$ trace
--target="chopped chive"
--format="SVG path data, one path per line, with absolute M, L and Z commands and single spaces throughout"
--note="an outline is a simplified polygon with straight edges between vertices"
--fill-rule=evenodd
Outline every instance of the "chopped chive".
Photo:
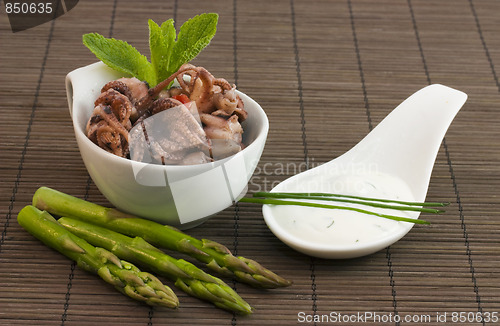
M 399 206 L 402 204 L 406 202 L 398 202 L 400 205 L 392 205 L 374 202 L 377 199 L 369 199 L 365 197 L 356 197 L 358 200 L 343 199 L 344 195 L 335 195 L 327 196 L 321 195 L 321 196 L 314 193 L 308 195 L 301 193 L 281 193 L 261 192 L 257 192 L 252 196 L 257 197 L 293 199 L 306 199 L 313 200 L 332 201 L 350 203 L 382 208 L 407 211 L 417 211 L 427 213 L 443 213 L 445 210 L 441 210 L 432 208 L 425 208 L 404 204 L 407 206 Z M 424 203 L 418 203 L 420 207 L 421 206 L 432 206 L 430 205 L 420 205 Z M 349 196 L 349 198 L 354 198 L 354 196 Z M 384 200 L 378 200 L 380 201 L 389 202 Z M 434 206 L 443 206 L 441 205 L 431 205 Z M 395 202 L 397 201 L 389 201 L 391 202 Z M 417 203 L 411 203 L 416 205 Z
M 337 194 L 329 193 L 301 193 L 279 192 L 256 192 L 253 197 L 274 197 L 278 194 L 283 195 L 304 196 L 303 199 L 310 199 L 311 196 L 318 197 L 329 197 L 348 198 L 369 201 L 373 201 L 389 203 L 394 203 L 411 206 L 425 206 L 442 207 L 446 206 L 450 204 L 449 202 L 445 203 L 437 202 L 419 202 L 401 201 L 389 199 L 383 199 L 366 197 L 346 195 Z M 297 196 L 293 198 L 298 198 Z
M 281 205 L 288 205 L 303 206 L 321 208 L 334 209 L 349 210 L 376 216 L 393 220 L 412 223 L 419 224 L 431 224 L 424 220 L 415 219 L 402 217 L 398 216 L 387 215 L 352 207 L 329 205 L 323 204 L 298 201 L 284 200 L 265 198 L 254 198 L 244 197 L 240 199 L 240 202 L 258 203 L 262 204 Z

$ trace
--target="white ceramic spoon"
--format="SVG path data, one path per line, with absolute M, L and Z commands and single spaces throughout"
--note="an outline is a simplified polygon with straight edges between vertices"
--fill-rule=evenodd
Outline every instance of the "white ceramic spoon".
M 398 106 L 361 141 L 345 154 L 329 162 L 291 177 L 274 188 L 272 192 L 324 192 L 354 194 L 368 197 L 387 198 L 421 202 L 425 200 L 434 163 L 442 140 L 449 126 L 467 98 L 466 93 L 438 84 L 434 84 L 421 89 Z M 414 223 L 398 222 L 374 216 L 348 211 L 292 206 L 263 205 L 263 214 L 267 225 L 276 236 L 292 248 L 309 255 L 324 258 L 352 258 L 370 254 L 380 250 L 396 242 L 409 232 Z M 415 218 L 419 217 L 419 212 L 401 213 L 392 211 L 388 214 Z M 365 206 L 366 210 L 376 210 Z M 333 206 L 339 203 L 330 202 Z

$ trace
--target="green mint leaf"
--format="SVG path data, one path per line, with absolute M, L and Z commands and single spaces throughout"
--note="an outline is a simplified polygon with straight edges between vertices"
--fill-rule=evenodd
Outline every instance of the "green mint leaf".
M 177 32 L 174 26 L 174 19 L 169 19 L 168 21 L 164 22 L 161 26 L 162 33 L 166 44 L 167 44 L 167 55 L 164 56 L 160 66 L 160 70 L 158 70 L 160 76 L 159 81 L 163 80 L 167 78 L 175 72 L 176 72 L 178 68 L 173 70 L 170 66 L 173 50 L 174 44 L 175 46 Z
M 175 44 L 173 48 L 172 58 L 169 66 L 169 70 L 177 71 L 182 64 L 189 62 L 192 60 L 208 45 L 215 34 L 218 20 L 218 15 L 215 13 L 206 13 L 194 17 L 185 22 L 181 27 Z
M 175 42 L 176 32 L 174 26 L 174 21 L 170 19 L 166 21 L 160 26 L 150 19 L 148 22 L 149 26 L 149 41 L 151 60 L 152 66 L 156 73 L 156 82 L 150 86 L 154 86 L 161 81 L 169 77 L 173 72 L 168 69 L 169 64 L 172 52 L 172 48 Z
M 111 68 L 126 74 L 132 75 L 140 80 L 153 84 L 156 82 L 156 75 L 152 65 L 145 56 L 141 55 L 139 51 L 126 42 L 112 38 L 107 38 L 97 33 L 91 33 L 83 35 L 83 44 L 102 61 Z

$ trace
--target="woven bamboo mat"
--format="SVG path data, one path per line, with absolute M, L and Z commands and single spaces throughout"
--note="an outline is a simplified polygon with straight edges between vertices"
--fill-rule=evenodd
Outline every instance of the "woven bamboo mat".
M 399 325 L 394 315 L 412 319 L 415 325 L 451 325 L 469 318 L 462 324 L 483 325 L 477 315 L 500 318 L 500 163 L 500 81 L 500 37 L 500 2 L 494 0 L 446 1 L 417 0 L 277 1 L 178 1 L 86 0 L 58 19 L 19 33 L 12 33 L 3 5 L 0 14 L 0 325 L 237 325 L 350 324 Z M 160 22 L 172 17 L 179 23 L 201 12 L 216 12 L 220 15 L 217 36 L 195 61 L 218 76 L 225 77 L 261 104 L 269 116 L 271 128 L 262 159 L 250 185 L 250 191 L 270 189 L 276 183 L 296 173 L 339 156 L 353 146 L 407 96 L 430 83 L 441 83 L 468 93 L 469 98 L 448 131 L 435 163 L 427 200 L 452 202 L 444 215 L 424 217 L 433 225 L 414 228 L 399 242 L 370 256 L 348 260 L 325 260 L 308 257 L 285 246 L 266 228 L 259 205 L 243 204 L 229 208 L 187 233 L 221 242 L 236 253 L 256 260 L 294 282 L 290 288 L 274 290 L 257 290 L 238 283 L 233 286 L 256 310 L 248 317 L 235 316 L 176 290 L 182 305 L 177 311 L 148 307 L 124 297 L 96 277 L 80 270 L 60 254 L 42 245 L 17 224 L 16 215 L 30 200 L 37 187 L 47 186 L 105 205 L 109 205 L 89 178 L 76 145 L 65 96 L 64 77 L 69 71 L 97 60 L 81 43 L 81 34 L 93 32 L 126 40 L 147 54 L 147 18 Z M 373 313 L 380 319 L 352 320 L 326 318 L 350 315 Z

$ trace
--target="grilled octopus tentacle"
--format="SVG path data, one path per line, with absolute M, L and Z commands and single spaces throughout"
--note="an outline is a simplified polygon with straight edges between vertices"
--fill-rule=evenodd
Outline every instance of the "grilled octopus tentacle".
M 114 80 L 114 81 L 109 82 L 105 85 L 103 87 L 100 92 L 103 93 L 110 89 L 113 89 L 118 92 L 128 97 L 131 101 L 133 100 L 132 93 L 129 87 L 123 82 L 118 80 Z
M 94 104 L 96 107 L 100 105 L 109 106 L 118 120 L 122 123 L 124 122 L 126 123 L 130 118 L 133 106 L 129 98 L 124 95 L 113 89 L 109 89 L 100 95 Z
M 125 157 L 128 153 L 128 131 L 131 127 L 130 115 L 133 107 L 129 98 L 113 88 L 109 88 L 101 94 L 95 102 L 95 107 L 91 118 L 90 118 L 86 128 L 88 138 L 107 151 L 119 156 Z

